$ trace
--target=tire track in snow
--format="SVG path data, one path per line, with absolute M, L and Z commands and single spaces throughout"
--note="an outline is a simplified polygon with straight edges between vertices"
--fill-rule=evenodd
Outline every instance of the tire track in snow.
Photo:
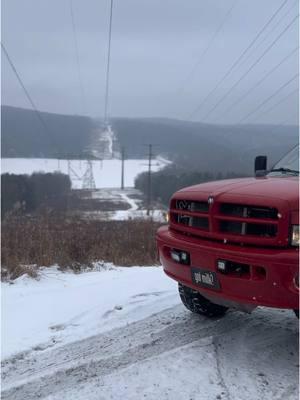
M 227 319 L 217 320 L 209 320 L 203 317 L 183 311 L 181 305 L 154 315 L 144 320 L 133 323 L 124 328 L 114 330 L 108 333 L 100 335 L 38 354 L 32 353 L 26 358 L 15 364 L 13 359 L 7 360 L 3 367 L 2 394 L 2 399 L 11 400 L 22 400 L 42 398 L 55 392 L 68 389 L 79 382 L 85 382 L 92 378 L 110 374 L 120 369 L 191 343 L 200 339 L 222 334 L 238 327 L 240 318 L 238 313 L 230 313 Z
M 112 376 L 128 367 L 162 356 L 175 349 L 180 350 L 179 354 L 185 354 L 184 346 L 202 341 L 209 351 L 215 355 L 215 371 L 222 393 L 219 397 L 223 400 L 243 400 L 266 399 L 278 400 L 282 399 L 293 400 L 298 398 L 297 339 L 297 322 L 290 313 L 266 310 L 256 310 L 252 316 L 236 312 L 229 312 L 225 318 L 218 320 L 210 320 L 200 316 L 191 314 L 183 310 L 182 306 L 176 306 L 147 318 L 120 328 L 67 345 L 39 352 L 32 352 L 25 355 L 23 359 L 10 358 L 3 364 L 2 399 L 9 400 L 34 400 L 57 394 L 58 398 L 64 398 L 64 393 L 79 385 L 88 386 L 101 377 Z
M 297 321 L 289 310 L 256 309 L 248 323 L 241 325 L 235 335 L 214 336 L 213 341 L 216 351 L 217 369 L 228 400 L 240 400 L 242 395 L 243 400 L 253 400 L 253 390 L 255 390 L 257 399 L 288 400 L 297 400 L 299 383 L 298 374 L 298 325 Z
M 224 392 L 223 392 L 226 397 L 227 400 L 231 400 L 230 394 L 227 386 L 223 377 L 223 375 L 220 363 L 220 358 L 218 346 L 220 345 L 217 342 L 215 336 L 212 340 L 212 343 L 216 361 L 216 367 L 218 375 L 220 380 L 220 384 Z

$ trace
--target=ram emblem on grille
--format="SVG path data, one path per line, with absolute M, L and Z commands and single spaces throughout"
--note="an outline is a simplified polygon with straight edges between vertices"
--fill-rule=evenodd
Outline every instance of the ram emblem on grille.
M 208 199 L 208 204 L 211 205 L 213 204 L 214 200 L 215 199 L 211 196 L 209 196 Z
M 187 210 L 189 207 L 189 205 L 187 201 L 181 200 L 176 204 L 178 204 L 178 208 L 182 210 Z

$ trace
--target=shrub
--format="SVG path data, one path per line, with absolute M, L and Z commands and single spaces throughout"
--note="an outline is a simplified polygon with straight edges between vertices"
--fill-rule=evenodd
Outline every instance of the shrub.
M 96 261 L 112 262 L 117 265 L 127 266 L 142 265 L 152 265 L 157 262 L 155 238 L 155 233 L 159 224 L 150 220 L 108 221 L 88 221 L 75 218 L 64 218 L 46 215 L 36 217 L 12 216 L 5 219 L 2 224 L 2 264 L 5 268 L 7 277 L 15 277 L 23 273 L 25 266 L 50 266 L 56 264 L 63 268 L 71 268 L 77 270 Z

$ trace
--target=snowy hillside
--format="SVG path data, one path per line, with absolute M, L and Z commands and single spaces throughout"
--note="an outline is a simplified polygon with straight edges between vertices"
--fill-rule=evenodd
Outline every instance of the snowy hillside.
M 82 188 L 83 182 L 83 177 L 87 169 L 87 162 L 84 160 L 72 160 L 69 164 L 67 160 L 63 160 L 36 158 L 3 158 L 1 161 L 1 173 L 26 174 L 30 174 L 34 172 L 51 172 L 58 171 L 65 174 L 69 174 L 72 182 L 72 189 L 78 189 Z M 98 160 L 92 161 L 93 172 L 96 188 L 109 188 L 120 187 L 121 181 L 121 160 L 117 159 L 99 161 Z M 138 174 L 147 170 L 147 160 L 140 159 L 136 160 L 125 160 L 125 187 L 133 187 L 135 178 Z M 157 171 L 167 165 L 169 162 L 161 158 L 153 160 L 153 171 Z

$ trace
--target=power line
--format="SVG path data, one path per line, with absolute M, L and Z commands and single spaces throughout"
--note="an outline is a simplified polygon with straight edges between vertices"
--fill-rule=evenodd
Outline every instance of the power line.
M 297 73 L 290 79 L 281 86 L 271 95 L 267 98 L 261 103 L 252 111 L 249 113 L 238 122 L 239 125 L 255 113 L 260 109 L 273 98 L 282 90 L 287 86 L 300 75 Z
M 75 50 L 76 56 L 76 60 L 78 76 L 79 85 L 81 98 L 82 113 L 86 115 L 86 105 L 85 94 L 83 85 L 81 67 L 80 65 L 79 50 L 78 42 L 76 25 L 74 15 L 73 4 L 73 0 L 69 1 L 70 8 L 70 12 L 72 24 L 72 29 L 74 41 Z
M 299 15 L 295 16 L 292 20 L 285 28 L 276 38 L 267 48 L 261 55 L 246 71 L 235 83 L 221 98 L 205 115 L 203 119 L 204 120 L 217 108 L 238 85 L 253 69 L 263 58 L 273 47 L 278 41 L 287 31 L 299 17 Z
M 277 126 L 281 126 L 286 125 L 295 126 L 295 124 L 292 124 L 290 120 L 290 118 L 283 120 L 278 124 L 277 125 Z M 297 108 L 297 113 L 296 115 L 297 119 L 296 126 L 300 125 L 299 124 L 299 113 Z
M 108 109 L 109 91 L 110 71 L 110 66 L 111 46 L 112 27 L 113 7 L 113 0 L 110 0 L 110 9 L 109 28 L 108 41 L 107 58 L 106 79 L 105 96 L 104 117 L 104 122 L 107 126 L 108 122 Z
M 287 11 L 286 11 L 272 28 L 258 44 L 243 61 L 242 64 L 242 65 L 247 63 L 252 56 L 253 54 L 265 41 L 274 31 L 285 18 L 290 12 L 294 7 L 295 5 L 299 3 L 299 0 L 295 0 L 291 7 L 289 7 Z
M 47 136 L 48 134 L 50 139 L 51 138 L 52 143 L 55 151 L 58 147 L 54 142 L 53 136 L 52 136 L 50 131 L 41 113 L 37 108 L 32 98 L 16 68 L 7 51 L 3 43 L 1 41 L 1 47 L 4 54 L 17 79 L 33 109 L 36 115 L 43 127 Z
M 258 87 L 273 73 L 298 50 L 299 50 L 299 46 L 295 48 L 286 56 L 276 65 L 263 76 L 254 86 L 250 87 L 250 89 L 246 91 L 246 93 L 241 96 L 230 106 L 226 109 L 224 113 L 230 112 L 232 108 L 238 104 L 239 104 L 246 98 Z
M 213 35 L 212 35 L 210 40 L 207 45 L 204 49 L 199 57 L 198 61 L 196 62 L 189 73 L 184 80 L 182 85 L 178 91 L 178 92 L 182 92 L 186 83 L 187 83 L 194 74 L 197 68 L 202 61 L 203 63 L 203 59 L 206 55 L 210 49 L 215 40 L 222 29 L 231 15 L 234 8 L 236 7 L 238 0 L 235 0 L 232 5 L 227 12 L 224 17 L 221 21 Z
M 207 100 L 220 86 L 240 62 L 247 53 L 253 46 L 257 41 L 262 34 L 264 32 L 274 19 L 281 10 L 284 7 L 288 0 L 284 0 L 282 4 L 280 6 L 271 17 L 258 33 L 256 35 L 254 38 L 246 48 L 231 66 L 221 79 L 215 86 L 205 97 L 202 101 L 199 106 L 197 106 L 193 112 L 189 115 L 189 119 L 200 110 L 203 105 Z
M 259 114 L 259 117 L 262 114 L 267 114 L 274 109 L 291 97 L 296 93 L 298 93 L 299 89 L 297 88 L 293 90 L 270 107 L 262 113 Z

